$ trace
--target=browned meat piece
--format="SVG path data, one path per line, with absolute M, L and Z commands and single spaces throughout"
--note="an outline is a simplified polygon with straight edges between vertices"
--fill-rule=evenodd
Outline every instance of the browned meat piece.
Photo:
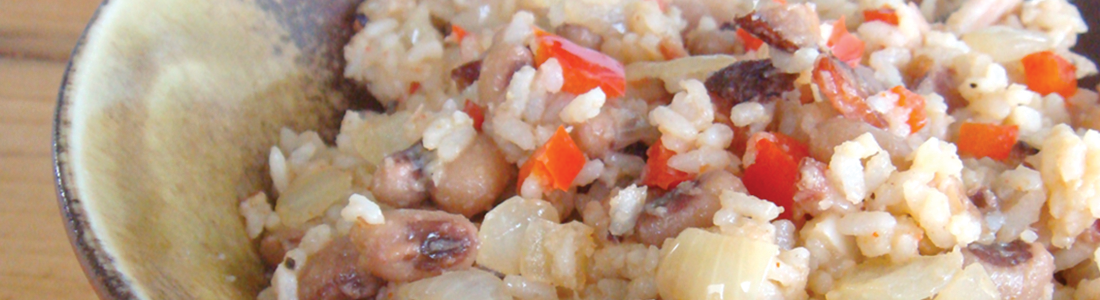
M 430 189 L 432 198 L 435 204 L 446 211 L 470 217 L 489 210 L 504 191 L 514 176 L 515 172 L 515 167 L 507 162 L 496 146 L 488 136 L 481 135 L 454 160 L 444 165 L 440 178 Z
M 963 249 L 964 265 L 968 265 L 975 262 L 981 263 L 997 287 L 1003 299 L 1039 299 L 1046 293 L 1047 285 L 1051 284 L 1054 267 L 1053 257 L 1039 242 L 1031 244 L 1017 240 L 1009 243 L 986 245 L 974 243 Z
M 416 206 L 428 198 L 428 179 L 423 170 L 428 160 L 428 153 L 419 143 L 407 149 L 387 156 L 377 170 L 372 178 L 371 191 L 378 201 L 393 207 L 403 208 Z
M 635 228 L 635 232 L 640 242 L 649 245 L 661 245 L 665 239 L 675 237 L 683 230 L 692 227 L 708 227 L 713 225 L 713 216 L 720 208 L 720 202 L 718 196 L 703 188 L 708 184 L 695 181 L 688 181 L 681 184 L 674 189 L 661 195 L 653 195 L 660 192 L 652 189 L 648 198 L 644 212 L 639 216 Z
M 288 229 L 290 228 L 272 231 L 267 231 L 260 241 L 259 252 L 262 260 L 266 266 L 275 266 L 283 261 L 286 252 L 297 247 L 301 239 L 304 235 L 304 231 L 297 229 Z
M 794 81 L 798 78 L 797 74 L 782 73 L 772 65 L 770 60 L 761 60 L 739 61 L 713 73 L 705 82 L 705 86 L 711 95 L 717 111 L 727 112 L 734 106 L 745 101 L 762 102 L 772 101 L 784 92 L 794 90 Z
M 529 49 L 522 45 L 499 43 L 499 37 L 495 43 L 487 52 L 485 57 L 482 61 L 481 66 L 480 73 L 477 81 L 480 100 L 479 103 L 484 105 L 493 104 L 497 104 L 503 102 L 506 90 L 514 73 L 524 66 L 533 65 L 533 56 Z
M 587 48 L 599 50 L 601 45 L 602 45 L 603 39 L 599 34 L 594 33 L 586 27 L 582 25 L 568 23 L 564 23 L 556 28 L 554 33 L 569 40 L 576 44 Z
M 803 47 L 818 48 L 820 38 L 819 18 L 813 8 L 805 4 L 794 4 L 792 5 L 780 5 L 767 7 L 736 19 L 736 22 L 741 28 L 759 38 L 770 46 L 779 50 L 787 52 L 793 52 Z
M 456 84 L 459 91 L 465 90 L 469 86 L 476 82 L 480 76 L 481 68 L 481 60 L 476 60 L 464 64 L 456 68 L 451 71 L 451 78 Z
M 370 274 L 368 270 L 358 267 L 357 263 L 359 253 L 347 237 L 341 237 L 333 240 L 321 250 L 311 256 L 299 272 L 298 281 L 298 298 L 305 300 L 343 300 L 372 299 L 378 292 L 384 282 Z
M 386 223 L 379 225 L 372 225 L 361 222 L 354 226 L 349 235 L 360 254 L 358 265 L 384 280 L 398 282 L 408 282 L 440 274 L 446 271 L 463 269 L 472 266 L 475 259 L 479 241 L 477 237 L 477 228 L 465 217 L 438 211 L 431 211 L 411 209 L 400 209 L 384 212 Z
M 860 80 L 861 78 L 845 63 L 832 56 L 823 56 L 816 61 L 813 73 L 813 82 L 817 84 L 823 96 L 828 99 L 835 109 L 847 118 L 863 121 L 873 126 L 880 128 L 886 127 L 886 123 L 881 115 L 870 107 L 865 98 L 872 93 Z

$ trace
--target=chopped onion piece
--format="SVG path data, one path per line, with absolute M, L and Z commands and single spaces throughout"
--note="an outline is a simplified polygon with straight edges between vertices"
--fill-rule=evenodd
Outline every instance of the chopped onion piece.
M 352 177 L 350 173 L 334 168 L 326 169 L 302 175 L 292 181 L 286 191 L 278 198 L 275 209 L 283 224 L 292 227 L 298 227 L 315 217 L 322 215 L 329 207 L 346 197 L 351 189 Z
M 958 250 L 950 253 L 933 256 L 920 256 L 915 258 L 903 265 L 892 265 L 888 259 L 876 259 L 865 262 L 859 265 L 845 276 L 839 279 L 835 289 L 826 294 L 826 299 L 897 299 L 916 300 L 929 298 L 941 290 L 951 280 L 953 275 L 961 270 L 964 256 Z
M 577 290 L 583 289 L 587 278 L 586 273 L 596 246 L 592 236 L 594 229 L 582 223 L 575 221 L 566 224 L 562 224 L 542 219 L 537 219 L 529 223 L 520 245 L 521 260 L 520 271 L 523 276 L 538 281 L 545 282 L 568 289 Z
M 625 69 L 626 81 L 630 82 L 648 78 L 654 78 L 661 79 L 665 84 L 666 90 L 673 91 L 680 90 L 679 82 L 686 79 L 696 79 L 702 81 L 712 73 L 738 61 L 735 57 L 727 55 L 700 55 L 698 56 L 690 56 L 662 62 L 638 62 L 627 65 Z
M 656 278 L 659 294 L 664 299 L 673 300 L 718 299 L 758 299 L 762 291 L 762 284 L 779 250 L 776 245 L 745 238 L 717 234 L 694 228 L 689 228 L 681 233 L 672 243 L 665 246 L 666 254 L 658 267 Z
M 506 293 L 503 282 L 493 274 L 477 269 L 472 269 L 461 271 L 451 272 L 417 281 L 400 286 L 394 295 L 393 299 L 402 300 L 447 300 L 470 299 L 503 300 L 512 300 L 511 296 Z
M 413 145 L 420 137 L 420 132 L 415 130 L 408 130 L 412 122 L 412 113 L 405 111 L 401 111 L 389 115 L 372 112 L 360 113 L 350 113 L 345 118 L 341 126 L 341 136 L 356 137 L 354 140 L 350 140 L 349 146 L 368 162 L 375 165 L 379 165 L 386 155 L 405 149 Z
M 547 220 L 555 223 L 559 222 L 559 212 L 548 202 L 536 199 L 527 199 L 517 196 L 509 199 L 500 204 L 486 214 L 479 230 L 479 238 L 481 243 L 476 260 L 479 265 L 507 275 L 520 274 L 520 245 L 529 224 L 535 220 Z
M 973 263 L 958 273 L 954 277 L 933 300 L 950 300 L 954 299 L 977 300 L 992 300 L 1001 299 L 999 291 L 989 275 L 981 264 L 977 263 Z

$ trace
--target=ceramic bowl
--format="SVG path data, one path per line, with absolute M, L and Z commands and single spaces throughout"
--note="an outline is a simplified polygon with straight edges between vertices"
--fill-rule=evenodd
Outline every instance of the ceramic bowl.
M 101 5 L 74 51 L 61 87 L 54 134 L 57 182 L 62 211 L 74 248 L 100 298 L 108 299 L 253 299 L 265 283 L 261 262 L 237 214 L 237 200 L 264 185 L 264 157 L 284 124 L 298 130 L 317 128 L 331 140 L 344 109 L 370 107 L 373 101 L 366 91 L 344 81 L 342 48 L 351 34 L 357 0 L 107 0 Z

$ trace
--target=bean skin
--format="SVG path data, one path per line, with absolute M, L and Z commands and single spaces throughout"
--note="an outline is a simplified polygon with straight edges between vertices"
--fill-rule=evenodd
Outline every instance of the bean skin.
M 374 297 L 385 283 L 378 278 L 373 276 L 366 270 L 357 265 L 359 253 L 347 237 L 341 237 L 333 240 L 317 253 L 313 254 L 302 268 L 300 272 L 298 293 L 299 299 L 308 300 L 341 300 L 370 299 Z
M 472 267 L 479 244 L 476 226 L 463 216 L 443 212 L 412 209 L 399 209 L 385 212 L 386 223 L 378 225 L 372 225 L 361 222 L 354 226 L 349 235 L 360 254 L 359 265 L 381 279 L 397 282 L 409 282 L 441 274 L 445 271 L 459 270 Z
M 428 199 L 428 177 L 424 174 L 424 169 L 427 159 L 427 152 L 419 143 L 407 149 L 387 156 L 372 178 L 371 191 L 378 201 L 392 207 L 404 208 L 416 206 Z
M 446 211 L 470 217 L 489 210 L 496 202 L 515 176 L 515 167 L 507 162 L 497 147 L 488 136 L 481 135 L 454 160 L 445 164 L 440 177 L 430 189 L 431 197 L 434 203 Z

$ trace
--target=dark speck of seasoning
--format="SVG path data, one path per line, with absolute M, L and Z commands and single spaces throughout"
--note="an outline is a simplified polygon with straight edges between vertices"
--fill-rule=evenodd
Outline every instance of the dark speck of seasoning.
M 736 29 L 735 25 L 730 22 L 724 22 L 719 28 L 719 30 L 734 30 Z
M 972 88 L 976 88 L 978 87 L 977 83 L 970 83 L 970 87 Z
M 289 257 L 285 259 L 284 264 L 288 269 L 293 270 L 296 268 L 296 261 L 292 258 Z

